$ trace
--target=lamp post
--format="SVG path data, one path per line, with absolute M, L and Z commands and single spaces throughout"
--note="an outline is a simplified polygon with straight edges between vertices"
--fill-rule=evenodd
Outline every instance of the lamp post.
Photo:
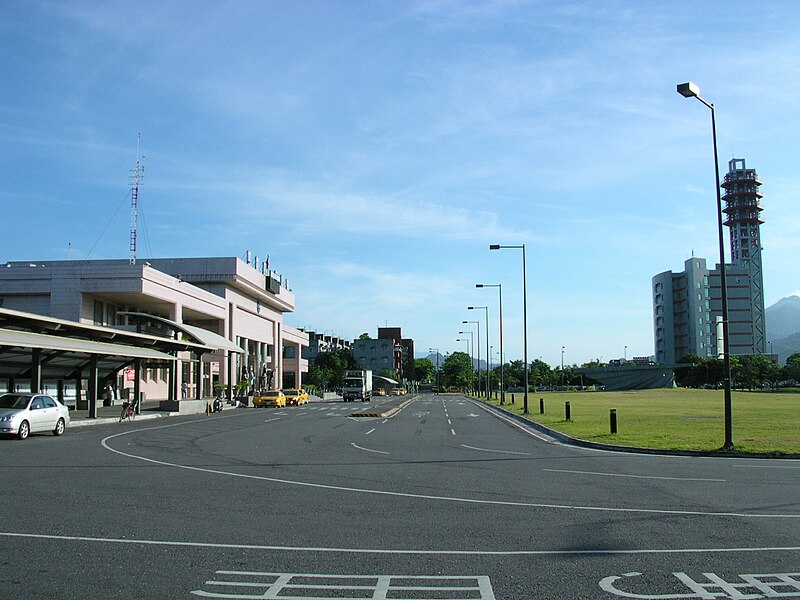
M 490 357 L 489 350 L 490 349 L 489 342 L 488 313 L 488 306 L 471 306 L 466 308 L 469 310 L 473 310 L 482 309 L 485 311 L 485 321 L 486 339 L 487 357 Z M 489 379 L 491 370 L 490 365 L 490 358 L 487 358 L 487 362 L 486 383 L 485 387 L 486 389 L 486 398 L 488 402 L 490 395 L 490 390 Z
M 436 363 L 436 376 L 437 388 L 437 392 L 438 394 L 440 384 L 439 381 L 439 359 L 440 353 L 438 348 L 429 348 L 429 351 L 435 351 L 437 360 Z
M 474 390 L 474 378 L 475 373 L 474 358 L 474 331 L 459 331 L 459 335 L 464 335 L 469 334 L 470 336 L 469 343 L 470 341 L 469 348 L 471 369 L 471 373 L 472 389 Z
M 561 346 L 561 386 L 563 389 L 564 383 L 564 358 L 565 346 Z
M 732 428 L 731 373 L 729 342 L 729 327 L 726 270 L 724 247 L 723 223 L 718 160 L 718 155 L 714 104 L 708 102 L 701 97 L 699 86 L 692 82 L 677 84 L 677 92 L 687 98 L 694 97 L 711 110 L 712 136 L 714 156 L 714 169 L 716 185 L 717 214 L 719 251 L 723 348 L 723 375 L 724 397 L 725 441 L 723 449 L 733 449 Z
M 470 360 L 471 363 L 472 360 L 470 350 L 470 339 L 468 338 L 457 338 L 456 341 L 461 341 L 466 342 L 466 347 L 465 352 L 468 356 Z
M 627 360 L 627 345 L 625 345 L 624 348 L 624 361 L 626 364 Z
M 489 246 L 489 250 L 510 249 L 522 249 L 523 285 L 523 329 L 524 359 L 525 368 L 524 369 L 524 407 L 523 414 L 528 414 L 529 370 L 528 357 L 527 352 L 528 348 L 527 335 L 527 312 L 526 257 L 525 244 L 519 245 L 500 245 L 494 244 Z
M 474 321 L 469 321 L 465 320 L 461 322 L 464 324 L 476 324 L 477 328 L 477 351 L 478 375 L 477 382 L 475 386 L 476 393 L 480 396 L 480 386 L 481 358 L 480 345 L 480 323 L 478 320 Z
M 501 371 L 500 376 L 500 406 L 505 404 L 504 373 L 503 352 L 503 335 L 502 302 L 502 284 L 476 284 L 476 288 L 497 287 L 499 291 L 499 328 L 500 352 L 501 362 L 500 367 Z

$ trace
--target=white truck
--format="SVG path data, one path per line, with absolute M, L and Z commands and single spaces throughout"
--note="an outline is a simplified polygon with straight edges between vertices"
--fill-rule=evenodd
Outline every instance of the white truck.
M 344 385 L 342 391 L 343 401 L 353 401 L 357 399 L 365 402 L 370 400 L 372 391 L 372 370 L 347 370 L 345 373 Z

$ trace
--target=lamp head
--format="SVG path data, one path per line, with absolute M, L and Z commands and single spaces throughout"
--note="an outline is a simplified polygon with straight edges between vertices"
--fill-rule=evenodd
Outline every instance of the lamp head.
M 685 82 L 687 83 L 678 84 L 677 89 L 678 93 L 687 98 L 694 97 L 698 97 L 700 94 L 700 89 L 698 85 L 692 82 Z
M 490 251 L 491 250 L 498 250 L 500 249 L 500 245 L 498 244 L 493 244 L 489 246 Z
M 476 288 L 483 288 L 484 286 L 484 284 L 476 284 Z

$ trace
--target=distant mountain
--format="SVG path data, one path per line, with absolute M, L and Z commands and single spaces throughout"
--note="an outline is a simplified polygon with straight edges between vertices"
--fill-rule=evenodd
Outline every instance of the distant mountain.
M 417 355 L 416 358 L 426 358 L 432 362 L 435 366 L 437 363 L 437 354 L 438 354 L 439 367 L 441 368 L 446 360 L 447 356 L 438 353 L 431 353 L 427 355 Z M 476 370 L 486 370 L 486 361 L 484 360 L 479 361 L 473 357 L 473 365 Z
M 793 295 L 784 298 L 766 309 L 766 325 L 768 342 L 771 346 L 771 351 L 778 355 L 781 364 L 792 354 L 800 351 L 800 295 Z

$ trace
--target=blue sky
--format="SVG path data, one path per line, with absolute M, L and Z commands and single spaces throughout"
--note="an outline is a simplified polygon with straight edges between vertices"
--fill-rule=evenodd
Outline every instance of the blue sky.
M 141 189 L 138 257 L 267 255 L 297 295 L 297 310 L 286 322 L 351 338 L 385 325 L 400 326 L 420 351 L 466 349 L 458 339 L 463 320 L 484 319 L 468 305 L 489 305 L 491 345 L 497 353 L 497 289 L 475 289 L 475 283 L 503 283 L 504 350 L 508 360 L 522 357 L 522 272 L 520 251 L 489 252 L 488 244 L 527 245 L 529 356 L 560 365 L 562 345 L 567 363 L 653 353 L 650 285 L 653 274 L 680 269 L 692 253 L 716 263 L 716 218 L 709 109 L 676 93 L 675 84 L 692 79 L 716 106 L 721 170 L 732 157 L 744 158 L 764 182 L 762 242 L 767 305 L 800 290 L 800 151 L 800 2 L 783 2 L 351 1 L 343 2 L 0 2 L 0 201 L 6 222 L 0 235 L 0 261 L 129 257 L 129 173 L 136 160 L 137 133 L 141 132 L 146 169 Z

